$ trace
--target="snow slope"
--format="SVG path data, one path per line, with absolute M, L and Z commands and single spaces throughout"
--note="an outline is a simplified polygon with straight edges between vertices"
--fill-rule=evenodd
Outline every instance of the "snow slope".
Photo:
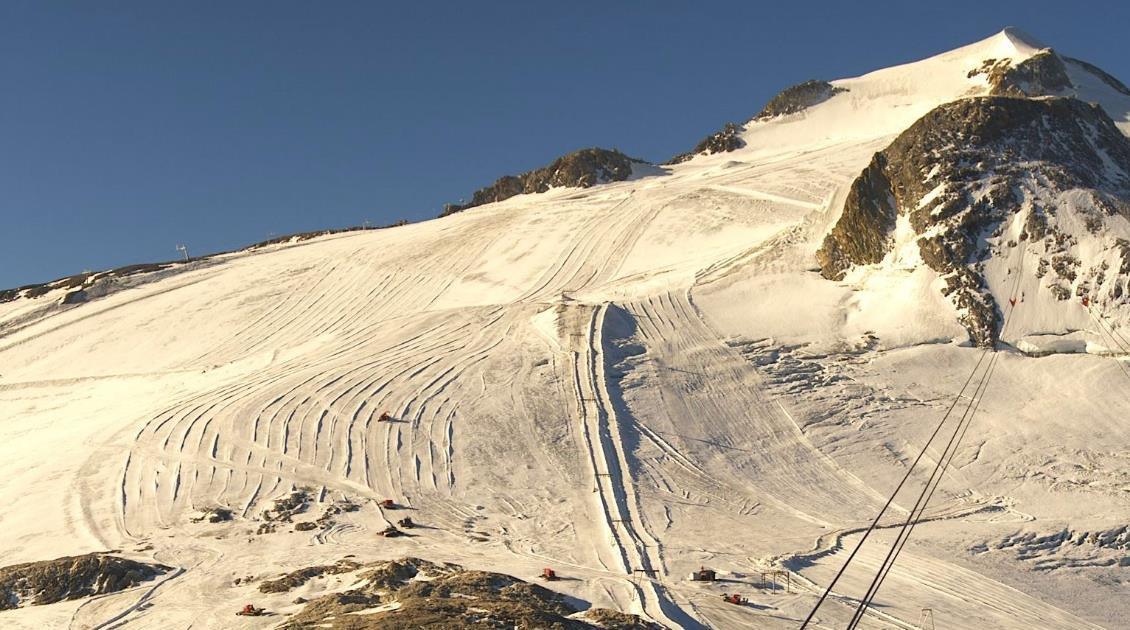
M 632 181 L 513 198 L 433 221 L 391 229 L 340 234 L 192 263 L 80 305 L 59 306 L 60 293 L 0 304 L 0 551 L 9 564 L 110 548 L 182 569 L 153 588 L 0 614 L 4 627 L 100 627 L 123 614 L 114 627 L 273 627 L 283 618 L 238 618 L 230 614 L 248 600 L 283 614 L 296 611 L 293 594 L 262 595 L 251 580 L 353 554 L 364 560 L 412 555 L 531 577 L 548 565 L 569 578 L 550 586 L 591 603 L 642 614 L 670 627 L 796 627 L 903 472 L 979 358 L 926 268 L 860 286 L 823 280 L 812 256 L 842 206 L 847 189 L 872 156 L 913 121 L 940 103 L 985 92 L 984 78 L 968 75 L 987 58 L 1024 59 L 1040 47 L 1009 29 L 981 42 L 926 60 L 833 83 L 848 90 L 802 113 L 747 125 L 745 149 L 696 159 Z M 1059 531 L 1108 532 L 1130 523 L 1130 462 L 1126 365 L 1121 360 L 1081 353 L 1034 357 L 1006 352 L 962 450 L 865 625 L 910 628 L 931 607 L 939 626 L 958 628 L 1117 627 L 1130 611 L 1125 597 L 1127 548 L 1084 535 L 1078 545 L 1028 543 Z M 363 506 L 309 532 L 257 533 L 273 500 L 308 487 L 315 501 L 299 520 L 313 520 L 345 497 Z M 851 572 L 819 615 L 821 627 L 843 627 L 869 574 Z M 411 537 L 384 540 L 375 534 L 404 514 L 377 504 L 386 497 L 411 508 L 412 519 L 427 526 Z M 236 511 L 232 523 L 193 523 L 198 511 L 220 504 Z M 687 574 L 705 564 L 732 581 L 710 586 L 688 581 Z M 885 548 L 867 547 L 859 566 L 878 566 Z M 788 573 L 791 590 L 771 588 L 769 571 Z M 750 597 L 749 607 L 723 603 L 723 590 Z M 349 586 L 326 579 L 318 589 Z M 900 495 L 895 516 L 910 507 Z

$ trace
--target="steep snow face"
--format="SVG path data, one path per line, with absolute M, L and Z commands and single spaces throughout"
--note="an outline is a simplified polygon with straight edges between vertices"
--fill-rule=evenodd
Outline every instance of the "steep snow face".
M 293 593 L 262 592 L 261 579 L 355 555 L 358 564 L 410 555 L 529 578 L 551 567 L 563 578 L 545 585 L 572 598 L 641 615 L 669 627 L 796 628 L 841 562 L 860 525 L 874 517 L 982 354 L 966 342 L 954 304 L 941 293 L 942 274 L 925 264 L 913 213 L 946 201 L 949 188 L 930 185 L 893 221 L 892 246 L 853 281 L 821 278 L 815 253 L 841 213 L 859 173 L 911 123 L 943 102 L 987 91 L 985 78 L 967 75 L 987 58 L 1026 59 L 1043 49 L 1010 30 L 969 48 L 833 84 L 848 89 L 804 110 L 749 124 L 738 148 L 588 188 L 551 187 L 420 224 L 286 242 L 144 274 L 83 302 L 64 303 L 64 286 L 0 304 L 0 555 L 12 563 L 120 548 L 122 556 L 175 568 L 149 588 L 91 600 L 0 613 L 4 627 L 228 627 L 259 622 L 231 614 L 250 601 L 277 614 L 264 622 L 273 627 L 302 610 Z M 944 614 L 947 628 L 1115 627 L 1130 611 L 1111 542 L 1078 563 L 1080 551 L 1039 546 L 1040 571 L 1031 570 L 1031 552 L 1051 531 L 1122 544 L 1116 532 L 1130 521 L 1127 402 L 1124 363 L 1086 354 L 1033 357 L 1001 352 L 999 368 L 968 437 L 867 623 L 911 627 L 925 606 Z M 1060 212 L 1048 216 L 1048 229 L 1082 235 L 1086 190 L 1054 189 Z M 869 575 L 853 572 L 821 613 L 822 625 L 842 628 Z M 310 600 L 356 587 L 357 575 L 311 578 L 300 594 Z M 1015 316 L 1031 332 L 1053 330 L 1038 318 L 1059 316 L 1035 303 Z M 992 295 L 1016 273 L 988 262 L 982 273 Z M 728 579 L 723 584 L 690 583 L 684 577 L 705 564 Z M 401 537 L 377 537 L 406 516 L 420 525 Z M 1098 265 L 1097 241 L 1078 240 L 1079 257 Z M 788 573 L 791 592 L 765 584 L 774 571 Z M 721 591 L 739 591 L 753 606 L 723 603 Z M 1002 236 L 1029 228 L 1008 214 Z M 863 551 L 863 564 L 874 568 L 886 550 Z M 231 520 L 198 519 L 217 507 L 231 512 Z M 945 164 L 922 178 L 947 178 Z M 898 516 L 914 501 L 897 497 Z M 389 612 L 365 604 L 366 617 Z
M 1015 67 L 1049 50 L 1040 41 L 1014 28 L 1007 28 L 992 37 L 924 60 L 879 70 L 854 78 L 836 80 L 829 83 L 838 90 L 826 100 L 797 113 L 748 123 L 743 138 L 750 147 L 801 146 L 896 135 L 916 120 L 938 106 L 963 97 L 994 94 L 994 86 L 984 69 L 986 63 L 1006 68 Z M 1118 81 L 1089 64 L 1070 59 L 1064 62 L 1071 85 L 1055 95 L 1071 96 L 1100 104 L 1125 132 L 1130 132 L 1130 96 Z
M 831 81 L 831 85 L 842 90 L 821 103 L 796 114 L 749 123 L 744 140 L 752 147 L 795 146 L 889 136 L 899 133 L 920 117 L 939 105 L 962 97 L 988 94 L 990 86 L 983 75 L 970 75 L 988 59 L 1023 61 L 1040 50 L 1036 41 L 1013 29 L 1007 29 L 989 38 L 921 61 L 882 69 L 854 78 Z

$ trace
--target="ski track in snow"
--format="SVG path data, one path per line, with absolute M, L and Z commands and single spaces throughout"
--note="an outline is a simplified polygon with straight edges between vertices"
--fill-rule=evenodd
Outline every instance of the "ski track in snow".
M 911 343 L 886 353 L 856 347 L 872 322 L 852 322 L 850 288 L 813 278 L 811 255 L 862 167 L 924 106 L 882 101 L 905 84 L 897 68 L 859 79 L 844 100 L 867 125 L 840 136 L 816 125 L 825 109 L 762 125 L 746 150 L 695 159 L 656 178 L 519 197 L 423 224 L 323 238 L 235 254 L 71 308 L 42 308 L 34 317 L 0 304 L 0 412 L 14 419 L 0 433 L 17 491 L 0 491 L 14 514 L 45 514 L 4 521 L 12 542 L 1 550 L 23 560 L 100 549 L 124 549 L 175 567 L 160 583 L 82 603 L 45 623 L 75 627 L 227 627 L 243 598 L 261 598 L 283 614 L 295 611 L 292 592 L 271 599 L 233 577 L 271 575 L 353 554 L 365 558 L 413 555 L 530 577 L 550 565 L 566 578 L 549 586 L 586 601 L 635 612 L 669 627 L 796 627 L 889 492 L 934 409 L 931 402 L 949 395 L 948 373 L 964 371 L 965 349 Z M 1048 455 L 1055 467 L 1035 465 L 1001 442 L 1044 444 L 1022 423 L 998 422 L 980 438 L 914 535 L 926 542 L 908 548 L 864 626 L 913 628 L 920 607 L 934 607 L 952 628 L 1093 627 L 1084 611 L 1053 595 L 1060 584 L 1091 584 L 1065 572 L 1005 580 L 947 552 L 1068 519 L 1078 496 L 1090 497 L 1091 531 L 1108 531 L 1129 519 L 1116 481 L 1045 479 L 1116 455 L 1085 452 L 1086 439 Z M 752 338 L 765 352 L 810 350 L 811 364 L 841 380 L 828 398 L 792 396 L 740 348 Z M 347 496 L 361 507 L 307 532 L 254 533 L 272 502 L 304 486 L 312 491 L 307 521 Z M 841 627 L 886 549 L 865 547 L 858 572 L 839 584 L 819 627 Z M 861 420 L 851 406 L 866 388 L 848 371 L 866 358 L 875 364 L 870 404 Z M 901 378 L 899 353 L 918 352 L 948 366 Z M 238 514 L 233 526 L 190 523 L 200 509 L 226 505 Z M 1093 411 L 1080 430 L 1124 438 L 1125 427 Z M 398 540 L 374 534 L 407 514 L 425 526 Z M 939 101 L 967 94 L 971 79 L 961 74 L 927 97 Z M 728 581 L 709 586 L 686 580 L 699 565 L 717 567 Z M 1004 402 L 1029 397 L 1024 377 L 999 385 Z M 20 628 L 45 625 L 34 611 L 0 612 Z M 794 591 L 767 588 L 762 572 L 788 571 Z M 1054 376 L 1100 373 L 1094 362 L 1055 368 Z M 721 602 L 723 588 L 751 598 L 748 608 Z M 893 396 L 918 399 L 919 406 L 883 405 Z M 968 55 L 1001 54 L 996 39 Z M 879 536 L 903 516 L 900 498 Z M 1065 485 L 1090 494 L 1061 497 Z M 408 511 L 379 507 L 388 497 Z M 59 496 L 57 509 L 35 497 Z M 69 457 L 41 457 L 62 448 Z

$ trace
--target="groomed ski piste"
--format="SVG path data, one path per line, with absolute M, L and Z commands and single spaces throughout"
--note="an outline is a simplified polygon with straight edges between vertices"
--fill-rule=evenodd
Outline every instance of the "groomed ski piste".
M 250 581 L 353 554 L 363 560 L 414 556 L 534 579 L 548 566 L 565 578 L 545 585 L 585 602 L 638 614 L 671 628 L 798 628 L 980 359 L 930 269 L 893 258 L 834 283 L 819 276 L 813 254 L 841 210 L 848 187 L 876 152 L 934 106 L 986 92 L 984 77 L 968 75 L 986 59 L 1024 59 L 1040 48 L 1013 30 L 936 57 L 832 83 L 849 90 L 798 114 L 749 124 L 745 148 L 639 173 L 628 181 L 517 197 L 435 220 L 383 230 L 349 232 L 191 262 L 79 305 L 61 306 L 59 292 L 0 304 L 0 550 L 5 565 L 110 549 L 177 568 L 153 584 L 111 595 L 0 612 L 4 628 L 273 628 L 298 608 L 293 593 L 262 595 Z M 1004 334 L 992 377 L 961 449 L 862 626 L 915 628 L 926 607 L 944 628 L 1126 628 L 1130 509 L 1130 376 L 1109 331 L 1076 301 L 1040 302 L 1034 279 Z M 901 496 L 816 616 L 816 628 L 844 628 L 910 506 Z M 311 491 L 310 519 L 344 498 L 362 506 L 310 531 L 255 532 L 272 502 L 302 487 Z M 1011 348 L 1067 329 L 1089 334 L 1088 352 L 1023 354 Z M 1098 86 L 1095 97 L 1126 130 L 1130 98 Z M 988 277 L 1004 278 L 1036 264 L 1020 255 L 991 261 Z M 409 537 L 382 539 L 377 533 L 405 514 L 425 526 Z M 231 523 L 192 522 L 201 511 L 219 505 L 234 511 Z M 279 614 L 261 619 L 232 616 L 248 600 Z M 710 585 L 688 579 L 700 566 L 715 569 L 724 581 Z M 739 592 L 750 604 L 724 603 L 721 592 Z M 386 510 L 384 498 L 408 509 Z

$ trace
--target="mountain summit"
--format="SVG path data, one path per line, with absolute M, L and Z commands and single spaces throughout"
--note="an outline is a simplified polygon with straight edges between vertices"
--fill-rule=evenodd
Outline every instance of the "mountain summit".
M 93 273 L 0 293 L 0 542 L 3 627 L 423 627 L 796 628 L 830 587 L 817 616 L 821 627 L 846 627 L 904 521 L 914 532 L 860 627 L 913 627 L 928 608 L 941 628 L 1118 628 L 1125 623 L 1130 473 L 1127 385 L 1130 350 L 1130 91 L 1116 77 L 1010 28 L 978 43 L 853 78 L 808 77 L 663 165 L 648 165 L 615 150 L 585 149 L 481 189 L 440 219 L 379 229 L 298 235 L 215 256 Z M 926 511 L 913 497 L 934 479 Z

